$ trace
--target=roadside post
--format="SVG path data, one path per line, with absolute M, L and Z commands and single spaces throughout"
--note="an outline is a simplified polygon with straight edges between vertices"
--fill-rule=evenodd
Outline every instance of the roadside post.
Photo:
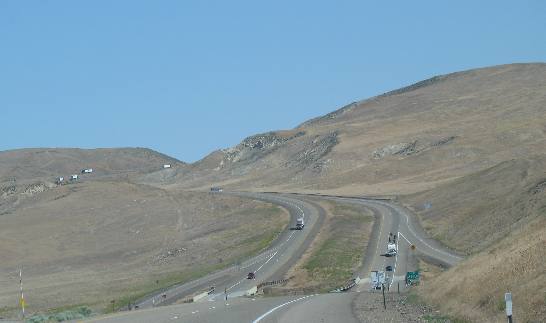
M 509 291 L 508 293 L 505 293 L 506 314 L 508 319 L 508 323 L 512 323 L 512 295 Z
M 382 288 L 383 298 L 384 309 L 386 310 L 386 303 L 385 292 L 385 288 L 384 284 L 382 284 Z
M 22 266 L 20 270 L 20 303 L 22 312 L 22 316 L 23 322 L 25 319 L 25 301 L 23 291 L 22 271 Z
M 111 300 L 112 307 L 112 311 L 114 314 L 115 310 L 115 300 Z

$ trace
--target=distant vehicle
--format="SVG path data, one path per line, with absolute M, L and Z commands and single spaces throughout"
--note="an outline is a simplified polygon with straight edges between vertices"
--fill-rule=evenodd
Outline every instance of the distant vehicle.
M 214 193 L 218 193 L 223 192 L 223 189 L 219 187 L 211 187 L 210 191 Z
M 164 164 L 163 167 L 164 169 L 171 168 L 171 165 L 169 164 Z
M 251 272 L 249 272 L 247 276 L 247 279 L 255 279 L 255 273 Z
M 302 218 L 298 218 L 296 224 L 296 230 L 302 230 L 304 227 L 304 219 Z
M 91 168 L 87 169 L 83 169 L 81 172 L 82 174 L 86 174 L 94 172 L 93 171 L 93 169 Z
M 386 271 L 388 272 L 392 272 L 393 271 L 393 267 L 391 266 L 386 266 Z
M 72 175 L 71 174 L 70 180 L 73 181 L 78 180 L 79 176 L 76 174 Z

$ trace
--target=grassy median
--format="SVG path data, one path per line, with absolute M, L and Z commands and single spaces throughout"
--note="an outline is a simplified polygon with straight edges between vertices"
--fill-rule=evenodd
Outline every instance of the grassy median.
M 322 239 L 323 239 L 312 253 L 303 267 L 312 283 L 317 285 L 319 291 L 325 292 L 334 289 L 343 285 L 351 278 L 354 271 L 362 262 L 362 257 L 367 246 L 373 223 L 373 216 L 371 212 L 361 207 L 332 202 L 328 202 L 324 204 L 330 215 L 326 221 Z

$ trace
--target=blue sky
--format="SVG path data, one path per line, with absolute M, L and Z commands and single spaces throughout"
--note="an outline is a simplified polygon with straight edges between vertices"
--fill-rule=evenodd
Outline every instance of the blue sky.
M 516 62 L 546 62 L 546 1 L 451 1 L 350 1 L 15 1 L 0 1 L 0 107 L 3 138 L 0 142 L 0 150 L 28 147 L 148 147 L 187 161 L 194 161 L 217 149 L 235 145 L 246 136 L 271 130 L 291 128 L 308 119 L 334 110 L 348 103 L 388 91 L 431 76 L 471 68 Z

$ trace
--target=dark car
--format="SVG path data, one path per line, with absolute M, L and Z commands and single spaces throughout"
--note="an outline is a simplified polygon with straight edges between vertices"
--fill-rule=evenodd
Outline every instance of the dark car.
M 391 266 L 386 266 L 386 271 L 388 272 L 392 272 L 393 271 L 393 267 Z
M 251 273 L 248 273 L 247 278 L 248 279 L 255 279 L 255 274 L 253 272 L 249 272 Z

